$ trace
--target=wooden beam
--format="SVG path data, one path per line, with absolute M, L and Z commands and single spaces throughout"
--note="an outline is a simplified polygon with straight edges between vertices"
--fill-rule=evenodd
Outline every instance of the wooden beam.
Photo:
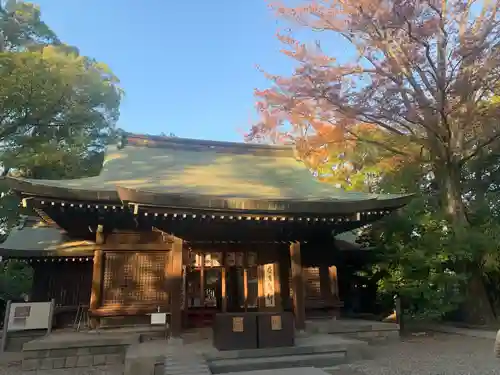
M 153 251 L 158 251 L 165 252 L 166 250 L 165 244 L 160 243 L 156 244 L 151 244 L 104 244 L 100 246 L 102 250 L 119 251 L 129 251 L 133 252 L 148 251 L 148 252 Z
M 96 244 L 100 245 L 104 244 L 105 240 L 104 231 L 103 225 L 98 225 L 96 233 Z
M 170 302 L 171 310 L 171 333 L 173 337 L 180 337 L 182 330 L 182 309 L 181 305 L 182 301 L 181 289 L 182 277 L 183 253 L 183 243 L 182 239 L 175 237 L 171 253 L 170 281 L 171 304 Z
M 93 264 L 93 270 L 91 290 L 91 295 L 89 309 L 91 311 L 97 310 L 100 306 L 101 302 L 102 287 L 104 264 L 104 254 L 102 250 L 98 248 L 94 251 Z M 92 317 L 90 321 L 90 326 L 94 329 L 98 328 L 99 322 L 99 318 Z
M 297 330 L 305 330 L 305 289 L 302 268 L 302 264 L 300 248 L 300 242 L 294 242 L 290 244 L 291 274 L 292 278 L 293 304 L 293 309 L 295 320 L 295 326 Z

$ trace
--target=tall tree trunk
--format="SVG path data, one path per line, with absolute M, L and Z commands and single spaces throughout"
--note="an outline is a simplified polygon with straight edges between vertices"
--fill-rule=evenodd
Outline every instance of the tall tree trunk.
M 486 290 L 481 263 L 481 259 L 476 259 L 463 265 L 465 271 L 469 274 L 469 278 L 465 292 L 465 300 L 462 308 L 465 321 L 471 324 L 491 324 L 496 321 L 492 306 Z M 458 227 L 465 227 L 469 226 L 465 207 L 462 196 L 462 192 L 461 171 L 458 163 L 449 163 L 442 171 L 441 177 L 442 185 L 442 199 L 443 207 L 451 222 Z

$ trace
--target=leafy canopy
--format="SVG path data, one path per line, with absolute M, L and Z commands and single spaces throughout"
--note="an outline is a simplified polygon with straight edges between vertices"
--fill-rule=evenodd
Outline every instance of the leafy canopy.
M 106 65 L 80 55 L 76 51 L 65 46 L 47 46 L 36 51 L 10 52 L 0 53 L 0 105 L 2 109 L 2 116 L 0 120 L 0 141 L 6 146 L 3 159 L 7 166 L 26 170 L 34 177 L 52 177 L 45 174 L 36 173 L 39 168 L 50 166 L 57 172 L 54 178 L 63 177 L 68 168 L 84 167 L 78 163 L 78 159 L 84 159 L 88 152 L 102 148 L 104 136 L 110 134 L 118 118 L 121 95 L 117 79 Z
M 63 44 L 42 18 L 39 7 L 28 2 L 10 0 L 0 1 L 0 141 L 2 145 L 0 156 L 4 172 L 24 177 L 57 179 L 64 178 L 74 178 L 95 175 L 99 172 L 102 160 L 102 152 L 107 139 L 114 133 L 119 114 L 119 106 L 123 94 L 117 78 L 106 64 L 80 54 L 77 48 Z M 0 186 L 1 196 L 0 205 L 3 227 L 6 231 L 16 220 L 17 211 L 13 197 L 4 186 Z

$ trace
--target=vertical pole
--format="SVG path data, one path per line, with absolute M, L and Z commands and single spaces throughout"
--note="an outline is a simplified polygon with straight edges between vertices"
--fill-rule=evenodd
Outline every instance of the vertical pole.
M 182 272 L 183 248 L 183 242 L 181 238 L 174 237 L 171 253 L 171 272 L 170 277 L 171 281 L 170 286 L 171 284 L 171 335 L 176 338 L 180 337 L 182 330 L 181 292 Z
M 227 289 L 226 291 L 227 285 L 227 272 L 225 264 L 224 263 L 221 269 L 221 296 L 222 302 L 221 311 L 224 313 L 228 312 L 227 311 Z
M 243 285 L 244 305 L 244 311 L 247 312 L 248 304 L 248 270 L 246 266 L 246 264 L 243 269 Z
M 332 294 L 337 301 L 339 299 L 338 280 L 337 272 L 337 268 L 335 265 L 331 265 L 328 270 L 329 274 L 330 286 Z
M 305 290 L 302 268 L 300 242 L 294 242 L 290 244 L 291 274 L 292 278 L 293 304 L 293 309 L 295 320 L 295 328 L 298 330 L 305 330 Z
M 2 353 L 4 352 L 6 348 L 8 331 L 9 321 L 11 306 L 12 301 L 8 299 L 6 306 L 4 320 L 3 330 L 0 351 Z
M 48 324 L 46 336 L 49 336 L 52 331 L 53 321 L 55 307 L 56 303 L 55 304 L 55 299 L 51 299 L 49 314 L 48 319 Z
M 402 337 L 404 332 L 404 326 L 403 309 L 401 297 L 400 295 L 396 295 L 395 300 L 396 320 L 399 330 L 399 336 Z
M 102 287 L 103 265 L 104 256 L 103 252 L 100 248 L 94 249 L 93 266 L 93 270 L 91 291 L 91 295 L 89 307 L 89 311 L 92 315 L 92 311 L 93 311 L 99 308 L 101 301 Z M 92 329 L 98 329 L 99 322 L 97 318 L 92 317 L 90 320 L 90 325 Z
M 199 292 L 200 306 L 201 307 L 203 308 L 205 304 L 205 253 L 202 253 L 200 259 L 201 259 L 200 270 L 200 288 Z

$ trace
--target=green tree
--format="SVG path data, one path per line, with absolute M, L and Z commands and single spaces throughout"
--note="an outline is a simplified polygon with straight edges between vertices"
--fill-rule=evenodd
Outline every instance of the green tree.
M 97 174 L 100 169 L 103 150 L 108 138 L 115 132 L 115 125 L 119 116 L 119 107 L 122 95 L 118 79 L 106 65 L 88 57 L 80 55 L 78 49 L 62 43 L 48 25 L 43 22 L 40 9 L 36 5 L 20 1 L 0 1 L 0 141 L 2 145 L 0 157 L 5 173 L 23 177 L 56 179 L 84 177 Z M 11 194 L 0 186 L 1 195 L 0 202 L 0 214 L 4 232 L 16 221 L 17 209 Z
M 35 178 L 51 178 L 64 177 L 68 174 L 72 177 L 79 172 L 69 172 L 68 168 L 80 170 L 79 160 L 83 160 L 90 151 L 102 150 L 107 136 L 111 134 L 119 115 L 119 106 L 122 93 L 117 79 L 106 65 L 80 55 L 75 49 L 70 49 L 65 46 L 47 46 L 35 51 L 9 52 L 0 53 L 0 106 L 2 113 L 0 120 L 0 141 L 5 145 L 2 157 L 6 166 L 22 170 L 25 174 Z
M 17 51 L 29 48 L 38 48 L 41 46 L 48 45 L 61 44 L 55 33 L 41 20 L 41 12 L 38 6 L 34 4 L 21 1 L 11 0 L 4 1 L 0 0 L 0 52 L 7 51 Z
M 33 273 L 32 268 L 26 263 L 14 261 L 7 261 L 0 264 L 0 299 L 4 301 L 11 299 L 19 298 L 23 293 L 27 293 L 31 290 Z

